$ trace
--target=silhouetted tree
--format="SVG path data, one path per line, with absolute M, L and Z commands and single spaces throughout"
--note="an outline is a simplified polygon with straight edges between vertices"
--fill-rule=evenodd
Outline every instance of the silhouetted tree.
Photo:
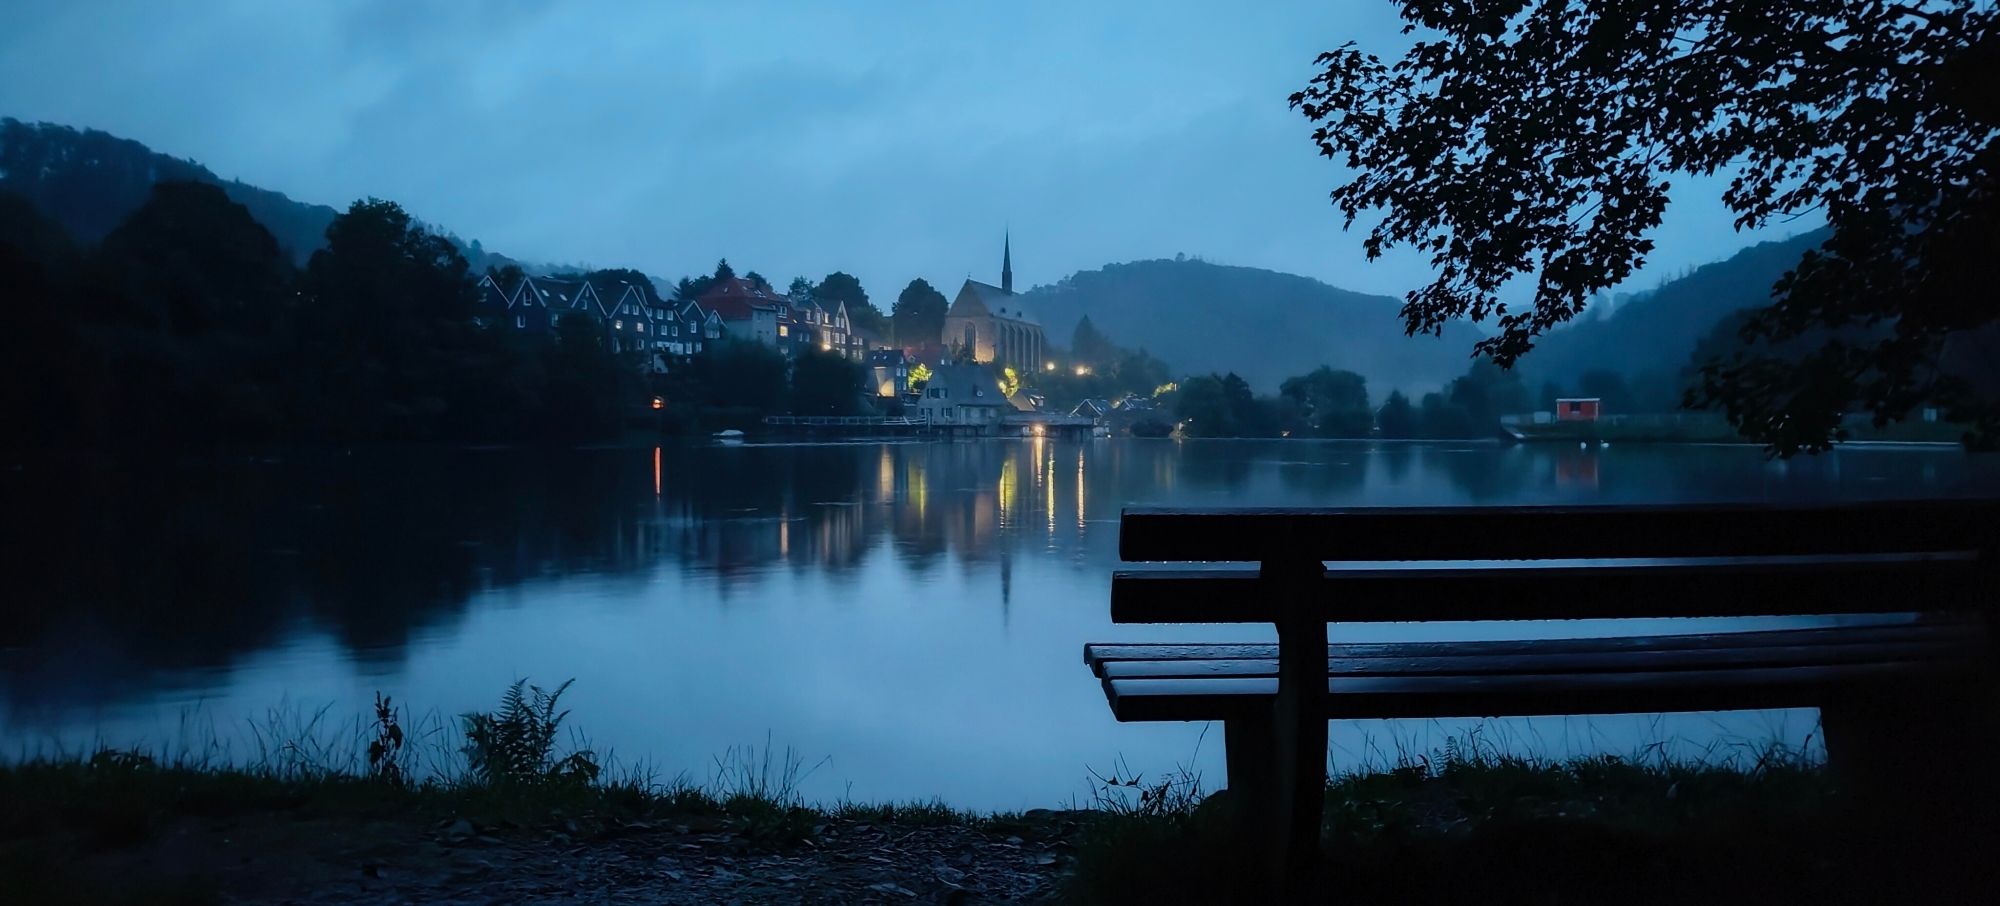
M 152 322 L 184 337 L 221 326 L 265 332 L 288 295 L 294 272 L 271 234 L 216 185 L 192 182 L 163 182 L 155 185 L 148 201 L 104 238 L 99 251 L 101 264 L 118 283 L 121 294 L 137 301 Z
M 857 278 L 843 272 L 836 271 L 827 275 L 815 288 L 815 297 L 819 303 L 830 311 L 834 310 L 837 304 L 845 303 L 852 327 L 882 336 L 889 335 L 889 323 L 887 317 L 874 307 Z
M 1305 375 L 1289 378 L 1280 385 L 1280 396 L 1293 405 L 1308 434 L 1321 437 L 1362 437 L 1368 435 L 1374 425 L 1375 415 L 1369 403 L 1365 379 L 1362 375 L 1323 366 Z
M 701 389 L 703 403 L 712 407 L 743 410 L 761 414 L 782 412 L 788 389 L 786 363 L 783 356 L 776 350 L 760 343 L 726 339 L 708 343 L 700 354 L 693 357 L 689 370 Z
M 327 228 L 327 247 L 314 254 L 304 274 L 296 406 L 335 438 L 428 437 L 450 432 L 449 424 L 472 417 L 472 410 L 485 403 L 468 366 L 492 340 L 469 324 L 476 293 L 465 261 L 448 240 L 422 229 L 394 202 L 370 199 L 356 202 Z
M 912 347 L 941 341 L 948 305 L 945 296 L 922 278 L 912 280 L 900 293 L 892 309 L 892 333 L 895 342 L 901 346 Z
M 712 276 L 713 281 L 723 281 L 733 279 L 736 277 L 735 271 L 729 264 L 725 258 L 719 260 Z
M 1098 330 L 1086 314 L 1078 322 L 1072 333 L 1070 348 L 1072 355 L 1080 361 L 1094 364 L 1110 362 L 1120 353 L 1117 347 L 1102 333 Z
M 1200 437 L 1257 437 L 1276 436 L 1279 431 L 1279 418 L 1273 401 L 1256 399 L 1248 384 L 1239 376 L 1232 374 L 1194 376 L 1182 382 L 1174 400 L 1175 415 L 1183 424 L 1184 433 Z
M 1782 455 L 1822 449 L 1838 438 L 1844 413 L 1865 410 L 1881 425 L 1929 402 L 1973 426 L 1967 442 L 1987 446 L 2000 439 L 2000 387 L 1973 368 L 1990 360 L 1999 309 L 1987 303 L 1994 235 L 2000 235 L 2000 94 L 2000 12 L 1978 0 L 1835 3 L 1775 0 L 1748 14 L 1739 4 L 1548 0 L 1503 5 L 1396 0 L 1400 13 L 1420 39 L 1393 65 L 1348 44 L 1319 57 L 1324 70 L 1290 100 L 1314 122 L 1314 144 L 1354 174 L 1331 194 L 1350 225 L 1365 212 L 1384 211 L 1363 244 L 1371 258 L 1400 243 L 1430 252 L 1438 278 L 1407 295 L 1403 315 L 1409 332 L 1438 331 L 1448 319 L 1497 317 L 1499 329 L 1474 350 L 1509 366 L 1546 330 L 1579 314 L 1591 293 L 1623 283 L 1644 260 L 1668 200 L 1669 174 L 1736 173 L 1722 197 L 1742 228 L 1757 228 L 1814 210 L 1824 213 L 1833 234 L 1773 287 L 1772 302 L 1743 325 L 1744 350 L 1706 364 L 1687 404 L 1722 407 L 1737 428 Z M 1531 277 L 1533 305 L 1510 311 L 1498 294 L 1519 277 Z M 1810 349 L 1788 357 L 1769 347 L 1856 325 L 1873 325 L 1866 333 L 1827 334 Z
M 1600 398 L 1605 414 L 1633 412 L 1631 391 L 1623 375 L 1607 369 L 1596 369 L 1584 373 L 1579 380 L 1580 396 Z
M 863 386 L 863 373 L 858 365 L 837 354 L 810 349 L 800 355 L 792 364 L 791 382 L 792 410 L 797 415 L 846 415 L 855 413 Z
M 1393 391 L 1376 415 L 1378 429 L 1381 437 L 1401 439 L 1418 437 L 1420 428 L 1417 414 L 1407 397 L 1399 391 Z

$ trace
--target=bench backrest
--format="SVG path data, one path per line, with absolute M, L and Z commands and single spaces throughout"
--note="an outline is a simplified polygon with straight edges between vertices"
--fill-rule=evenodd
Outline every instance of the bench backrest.
M 1127 508 L 1121 521 L 1120 558 L 1140 562 L 1250 562 L 1257 568 L 1121 571 L 1114 577 L 1113 620 L 1120 622 L 1270 622 L 1283 605 L 1270 591 L 1279 571 L 1295 583 L 1302 567 L 1324 562 L 1323 607 L 1327 621 L 1474 620 L 1807 614 L 1985 609 L 2000 592 L 1995 583 L 2000 500 L 1927 500 L 1831 504 L 1742 504 L 1310 509 L 1215 509 Z

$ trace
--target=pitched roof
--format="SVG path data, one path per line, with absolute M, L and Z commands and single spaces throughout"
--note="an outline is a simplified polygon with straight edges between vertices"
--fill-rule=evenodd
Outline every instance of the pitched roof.
M 571 309 L 577 307 L 582 300 L 594 298 L 594 294 L 587 295 L 588 285 L 580 281 L 565 280 L 551 277 L 529 277 L 524 280 L 521 289 L 515 293 L 515 304 L 532 304 L 554 309 Z
M 600 278 L 590 281 L 599 299 L 608 311 L 614 311 L 627 301 L 635 301 L 644 308 L 652 308 L 651 300 L 645 289 L 627 281 L 605 278 Z
M 946 316 L 971 317 L 993 316 L 1035 323 L 1034 319 L 1019 308 L 1019 296 L 999 287 L 973 280 L 966 279 Z
M 478 284 L 480 296 L 479 304 L 483 306 L 503 309 L 507 307 L 511 300 L 509 294 L 501 288 L 491 276 L 482 276 Z
M 993 373 L 983 366 L 957 364 L 939 366 L 933 370 L 930 386 L 948 388 L 952 391 L 946 398 L 951 405 L 961 405 L 1005 407 L 1010 405 Z
M 725 320 L 745 320 L 751 318 L 753 310 L 762 309 L 781 311 L 780 306 L 789 304 L 786 297 L 742 278 L 730 278 L 715 281 L 713 285 L 696 300 L 702 308 L 715 312 Z

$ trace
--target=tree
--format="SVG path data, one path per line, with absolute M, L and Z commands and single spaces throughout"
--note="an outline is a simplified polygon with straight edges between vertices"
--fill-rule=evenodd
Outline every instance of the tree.
M 149 200 L 106 236 L 100 248 L 99 260 L 121 285 L 121 292 L 144 307 L 153 322 L 183 337 L 225 325 L 266 330 L 289 293 L 293 268 L 270 233 L 215 185 L 191 182 L 156 183 Z
M 1544 381 L 1535 402 L 1538 411 L 1554 412 L 1559 399 L 1564 398 L 1566 394 L 1559 384 L 1553 381 Z
M 1182 382 L 1174 401 L 1176 418 L 1181 422 L 1183 432 L 1191 436 L 1208 437 L 1227 437 L 1236 435 L 1235 417 L 1220 376 L 1212 374 L 1192 377 Z
M 1448 384 L 1441 400 L 1454 406 L 1476 433 L 1491 433 L 1498 430 L 1501 416 L 1526 412 L 1533 406 L 1519 373 L 1503 369 L 1488 359 L 1475 359 L 1465 374 Z
M 662 303 L 662 299 L 652 278 L 640 271 L 630 268 L 604 268 L 591 271 L 584 275 L 584 279 L 596 284 L 613 285 L 620 283 L 630 284 L 640 289 L 646 302 L 650 305 L 658 305 Z M 617 303 L 615 297 L 606 297 L 602 300 L 608 305 Z M 513 285 L 503 283 L 503 288 Z
M 1269 401 L 1255 398 L 1247 382 L 1234 373 L 1193 377 L 1182 383 L 1174 399 L 1174 409 L 1185 433 L 1200 437 L 1253 437 L 1276 436 L 1279 429 L 1278 413 Z
M 711 289 L 716 281 L 714 277 L 706 275 L 694 277 L 683 277 L 676 283 L 673 293 L 674 301 L 683 305 L 697 300 Z
M 583 312 L 565 312 L 556 321 L 554 343 L 545 349 L 545 404 L 539 430 L 545 436 L 563 440 L 583 440 L 607 435 L 617 430 L 621 409 L 631 395 L 617 392 L 621 384 L 637 381 L 636 371 L 626 368 L 606 346 L 603 326 L 595 317 Z
M 1583 374 L 1579 380 L 1580 393 L 1584 398 L 1594 397 L 1601 400 L 1603 411 L 1608 414 L 1620 414 L 1634 411 L 1632 394 L 1623 375 L 1607 369 L 1594 369 Z
M 814 295 L 821 305 L 832 312 L 839 304 L 845 304 L 852 327 L 886 337 L 889 331 L 888 318 L 873 306 L 857 278 L 843 272 L 836 271 L 827 275 L 819 284 Z
M 1078 322 L 1072 334 L 1070 351 L 1077 360 L 1090 363 L 1104 363 L 1112 360 L 1120 353 L 1116 346 L 1092 324 L 1089 317 L 1085 314 Z
M 1375 417 L 1369 402 L 1363 375 L 1322 366 L 1307 374 L 1286 379 L 1280 386 L 1280 396 L 1293 404 L 1311 436 L 1328 437 L 1366 437 L 1374 425 Z
M 788 298 L 795 301 L 811 300 L 814 296 L 816 288 L 812 281 L 803 276 L 797 276 L 791 280 L 787 293 Z
M 311 256 L 303 280 L 303 308 L 299 317 L 304 344 L 298 355 L 295 408 L 314 413 L 325 430 L 339 438 L 435 436 L 487 403 L 476 373 L 465 366 L 485 341 L 469 321 L 477 293 L 466 263 L 452 243 L 418 225 L 394 202 L 370 199 L 355 203 L 327 227 L 327 246 Z
M 1428 393 L 1422 398 L 1418 418 L 1418 432 L 1420 436 L 1435 439 L 1459 439 L 1472 437 L 1480 433 L 1475 426 L 1475 418 L 1463 403 L 1450 401 L 1444 394 Z
M 1667 204 L 1670 174 L 1734 174 L 1722 199 L 1745 229 L 1821 211 L 1833 234 L 1774 285 L 1771 298 L 1741 329 L 1748 348 L 1705 364 L 1686 404 L 1722 407 L 1737 428 L 1782 455 L 1823 449 L 1840 437 L 1844 413 L 1865 410 L 1881 425 L 1930 402 L 1970 425 L 1969 444 L 2000 441 L 2000 389 L 1969 368 L 1989 358 L 2000 314 L 1985 291 L 2000 220 L 2000 103 L 1990 86 L 2000 82 L 2000 12 L 1977 0 L 1886 0 L 1864 3 L 1776 0 L 1756 7 L 1693 0 L 1648 4 L 1587 0 L 1487 4 L 1394 0 L 1419 40 L 1393 65 L 1348 44 L 1318 58 L 1325 69 L 1290 101 L 1315 123 L 1313 143 L 1355 174 L 1331 194 L 1350 227 L 1363 212 L 1385 212 L 1362 243 L 1370 259 L 1401 243 L 1429 253 L 1438 279 L 1407 294 L 1402 314 L 1409 332 L 1438 332 L 1449 319 L 1496 317 L 1499 329 L 1474 349 L 1508 367 L 1545 331 L 1576 316 L 1591 294 L 1622 283 L 1644 262 Z M 1523 278 L 1533 282 L 1533 305 L 1514 311 L 1500 301 L 1501 288 Z M 1770 348 L 1813 335 L 1812 349 L 1789 357 Z
M 725 339 L 706 344 L 701 352 L 693 357 L 690 370 L 704 392 L 702 402 L 711 407 L 748 410 L 764 414 L 781 412 L 788 391 L 786 363 L 783 355 L 771 347 L 752 341 Z
M 1419 436 L 1419 424 L 1415 409 L 1404 394 L 1399 391 L 1393 391 L 1376 415 L 1378 428 L 1381 436 L 1387 438 L 1413 438 Z
M 898 345 L 912 347 L 941 342 L 948 305 L 944 295 L 921 277 L 913 280 L 902 290 L 894 304 L 891 316 L 893 338 Z
M 712 275 L 712 280 L 717 282 L 735 279 L 736 275 L 734 270 L 728 263 L 726 258 L 721 258 L 718 262 L 716 267 Z
M 518 264 L 510 263 L 500 267 L 488 266 L 485 271 L 485 276 L 491 279 L 500 287 L 502 291 L 511 293 L 525 277 L 525 272 Z
M 792 363 L 791 384 L 792 412 L 797 415 L 846 415 L 855 412 L 864 384 L 863 374 L 859 365 L 838 354 L 808 349 Z

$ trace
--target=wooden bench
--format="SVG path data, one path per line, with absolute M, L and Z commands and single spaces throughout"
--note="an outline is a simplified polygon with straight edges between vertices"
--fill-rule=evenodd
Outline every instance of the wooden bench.
M 1121 521 L 1120 559 L 1156 565 L 1114 574 L 1110 613 L 1116 623 L 1269 623 L 1277 626 L 1277 644 L 1090 644 L 1084 653 L 1119 721 L 1224 721 L 1228 790 L 1268 843 L 1281 877 L 1296 879 L 1312 865 L 1323 817 L 1328 720 L 1636 713 L 1820 706 L 1830 759 L 1866 771 L 1870 759 L 1904 757 L 1928 734 L 1964 732 L 1964 691 L 1992 689 L 1993 640 L 1986 617 L 1996 595 L 1995 544 L 2000 506 L 1991 501 L 1919 501 L 1820 506 L 1764 505 L 1178 510 L 1129 507 Z M 1328 623 L 1826 615 L 1919 612 L 1916 622 L 1785 630 L 1519 641 L 1329 644 Z M 1208 568 L 1164 568 L 1159 564 L 1195 562 Z

